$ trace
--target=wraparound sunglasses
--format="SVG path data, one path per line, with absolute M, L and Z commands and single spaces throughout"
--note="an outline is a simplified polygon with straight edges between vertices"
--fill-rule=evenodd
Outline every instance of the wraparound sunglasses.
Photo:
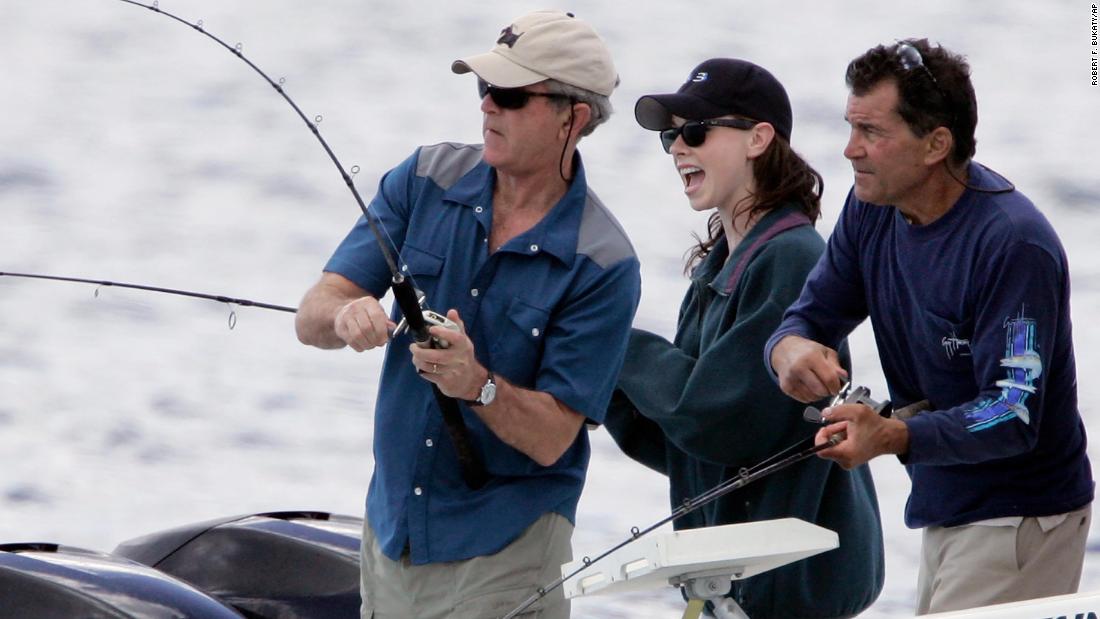
M 528 91 L 523 88 L 500 88 L 489 84 L 481 79 L 477 81 L 479 97 L 483 99 L 486 95 L 490 96 L 495 105 L 503 109 L 516 110 L 521 109 L 526 106 L 531 97 L 543 97 L 553 99 L 561 99 L 568 100 L 572 99 L 567 95 L 556 93 L 544 93 Z
M 683 125 L 663 130 L 659 133 L 662 145 L 666 153 L 670 152 L 671 147 L 678 137 L 682 137 L 685 144 L 690 147 L 697 147 L 702 145 L 705 141 L 707 133 L 710 127 L 729 127 L 746 130 L 756 125 L 759 121 L 744 119 L 714 119 L 712 120 L 695 120 L 687 121 Z

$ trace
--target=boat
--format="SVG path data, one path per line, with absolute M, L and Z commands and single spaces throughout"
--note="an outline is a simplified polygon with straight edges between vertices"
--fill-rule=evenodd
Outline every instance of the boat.
M 136 617 L 154 619 L 358 619 L 360 605 L 358 556 L 363 520 L 359 518 L 314 511 L 287 511 L 234 516 L 192 524 L 124 541 L 109 553 L 49 543 L 0 543 L 0 617 L 39 619 L 124 619 Z
M 177 527 L 125 541 L 109 553 L 50 543 L 0 543 L 0 617 L 31 619 L 359 619 L 359 551 L 363 518 L 318 511 L 284 511 L 232 516 Z M 584 576 L 562 583 L 567 597 L 604 594 L 681 585 L 700 600 L 724 603 L 723 596 L 731 579 L 743 578 L 831 549 L 839 543 L 834 532 L 799 520 L 791 518 L 655 534 L 588 564 L 586 559 L 561 566 L 564 575 L 584 566 Z M 1074 594 L 930 615 L 927 619 L 1100 619 L 1099 591 Z M 715 609 L 719 617 L 747 617 L 735 606 Z

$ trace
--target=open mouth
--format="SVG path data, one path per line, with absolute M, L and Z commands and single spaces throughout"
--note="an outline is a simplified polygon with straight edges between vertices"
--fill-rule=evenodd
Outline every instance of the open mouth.
M 685 191 L 689 193 L 697 189 L 702 184 L 706 174 L 701 168 L 693 166 L 686 166 L 679 169 L 680 174 L 685 186 Z

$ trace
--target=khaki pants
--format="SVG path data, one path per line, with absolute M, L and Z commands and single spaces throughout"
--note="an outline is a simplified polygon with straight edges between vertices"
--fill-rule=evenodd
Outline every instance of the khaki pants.
M 1077 591 L 1082 571 L 1085 548 L 1091 519 L 1091 504 L 1067 514 L 1063 522 L 1045 531 L 1037 518 L 1027 517 L 1017 526 L 966 525 L 955 527 L 929 527 L 923 531 L 921 564 L 918 581 L 918 615 L 1073 593 Z
M 499 619 L 521 604 L 539 588 L 561 578 L 560 566 L 572 560 L 571 539 L 573 527 L 566 518 L 550 512 L 540 517 L 519 538 L 497 553 L 461 561 L 412 566 L 406 553 L 398 562 L 383 555 L 368 522 L 364 521 L 361 566 L 362 619 Z M 570 606 L 559 587 L 521 615 L 523 619 L 569 619 Z

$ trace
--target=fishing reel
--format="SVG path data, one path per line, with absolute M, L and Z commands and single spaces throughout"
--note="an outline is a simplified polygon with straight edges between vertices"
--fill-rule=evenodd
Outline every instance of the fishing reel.
M 890 401 L 877 402 L 870 397 L 870 390 L 862 386 L 852 388 L 851 382 L 845 381 L 838 392 L 829 403 L 829 408 L 843 404 L 851 404 L 855 403 L 867 405 L 879 415 L 888 418 L 892 416 L 893 408 Z M 803 413 L 804 420 L 819 425 L 825 425 L 830 422 L 823 417 L 821 410 L 811 405 L 806 407 Z
M 428 327 L 435 326 L 442 326 L 452 331 L 458 332 L 459 328 L 457 324 L 446 317 L 431 310 L 423 310 L 422 314 L 425 322 Z M 417 341 L 417 345 L 426 348 L 446 349 L 450 346 L 448 342 L 434 336 L 432 336 L 423 341 Z
M 424 322 L 423 333 L 427 333 L 427 329 L 433 326 L 441 326 L 456 332 L 460 331 L 458 325 L 443 315 L 429 309 L 423 309 L 425 295 L 417 289 L 416 294 L 417 304 Z M 446 341 L 433 336 L 422 339 L 413 334 L 418 346 L 426 348 L 446 349 L 450 346 Z M 403 314 L 402 318 L 390 336 L 396 337 L 408 330 L 409 325 L 407 316 Z

